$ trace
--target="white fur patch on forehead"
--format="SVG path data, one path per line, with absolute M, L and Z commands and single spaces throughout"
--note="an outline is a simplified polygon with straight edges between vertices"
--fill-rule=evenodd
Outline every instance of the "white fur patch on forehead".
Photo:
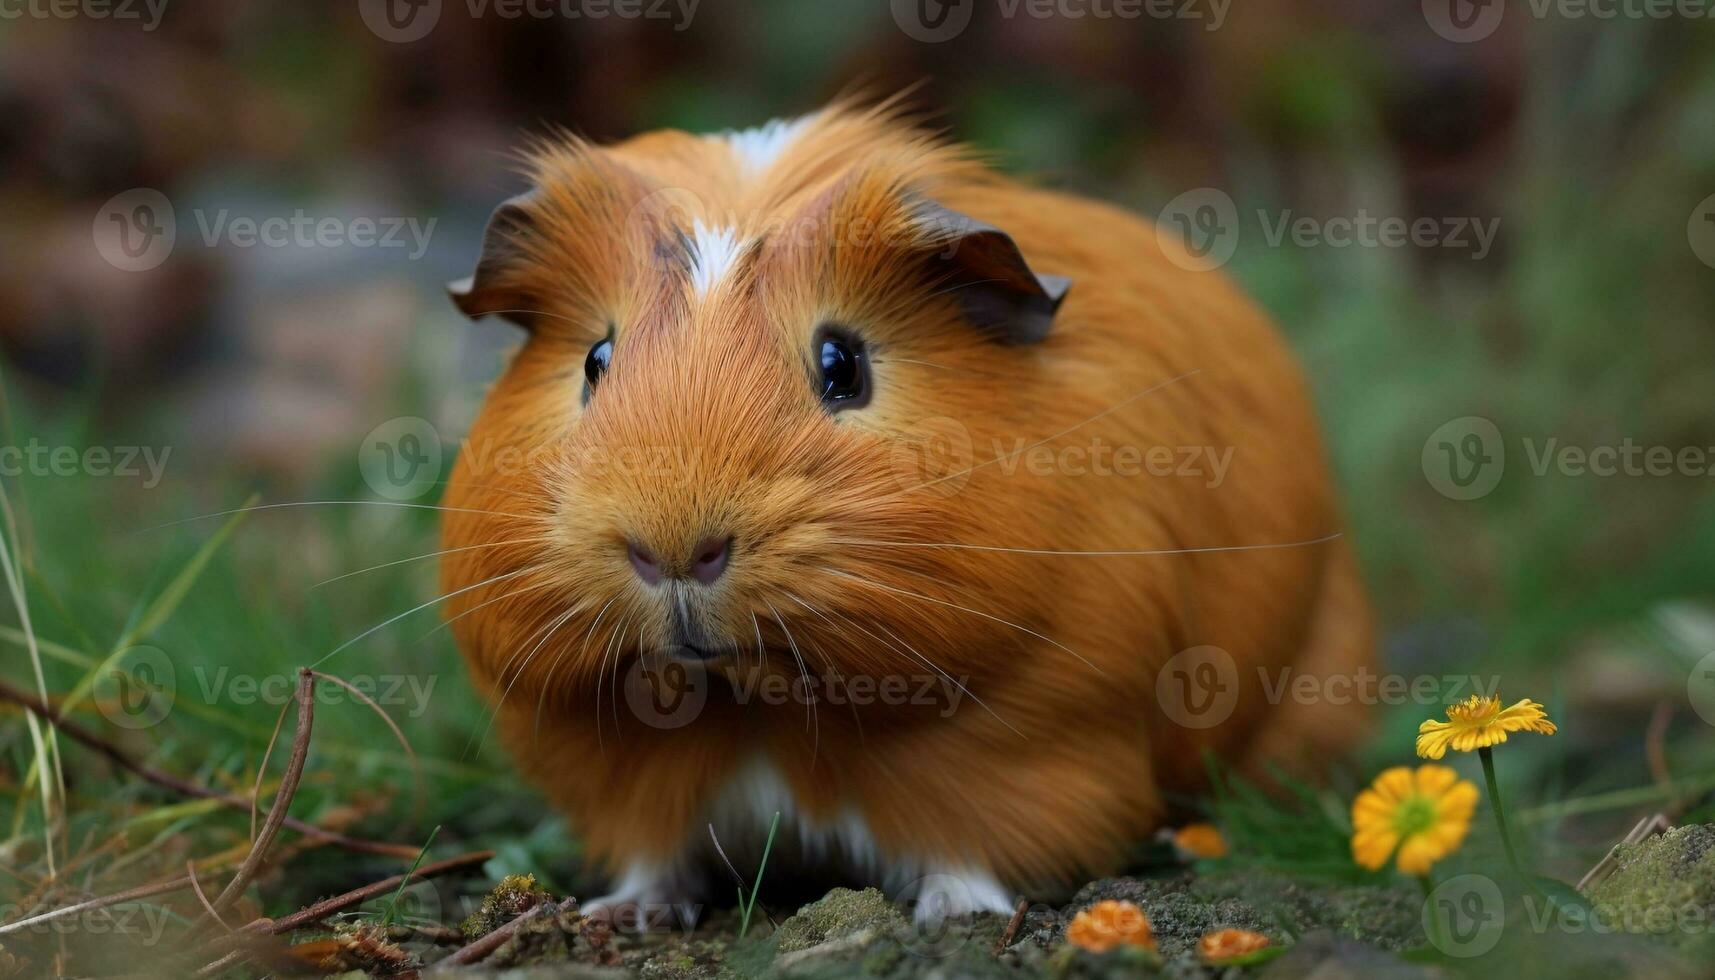
M 730 273 L 746 246 L 734 229 L 727 227 L 707 227 L 698 219 L 693 222 L 690 244 L 691 281 L 698 295 L 706 295 Z
M 754 177 L 767 170 L 815 118 L 814 114 L 790 120 L 773 120 L 761 126 L 739 131 L 727 131 L 718 135 L 728 144 L 739 164 L 740 170 L 747 177 Z

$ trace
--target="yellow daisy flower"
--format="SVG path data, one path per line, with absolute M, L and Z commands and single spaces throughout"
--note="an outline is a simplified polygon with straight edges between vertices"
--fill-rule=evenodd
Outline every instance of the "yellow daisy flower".
M 1414 770 L 1403 766 L 1386 769 L 1352 803 L 1353 834 L 1351 843 L 1354 860 L 1367 869 L 1378 870 L 1397 854 L 1397 866 L 1403 874 L 1424 875 L 1438 861 L 1455 851 L 1463 841 L 1479 798 L 1474 783 L 1460 779 L 1454 769 L 1439 765 L 1425 765 Z
M 1447 721 L 1426 720 L 1420 726 L 1416 742 L 1416 753 L 1423 758 L 1440 760 L 1449 748 L 1464 752 L 1486 748 L 1506 741 L 1510 732 L 1526 731 L 1553 735 L 1557 729 L 1547 718 L 1542 705 L 1527 698 L 1503 710 L 1499 698 L 1473 696 L 1446 708 Z

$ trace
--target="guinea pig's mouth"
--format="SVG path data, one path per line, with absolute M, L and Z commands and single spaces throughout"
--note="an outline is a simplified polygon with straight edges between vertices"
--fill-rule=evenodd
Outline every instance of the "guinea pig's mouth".
M 706 645 L 687 643 L 681 643 L 662 648 L 661 654 L 676 660 L 704 664 L 725 659 L 734 655 L 735 648 L 728 646 Z

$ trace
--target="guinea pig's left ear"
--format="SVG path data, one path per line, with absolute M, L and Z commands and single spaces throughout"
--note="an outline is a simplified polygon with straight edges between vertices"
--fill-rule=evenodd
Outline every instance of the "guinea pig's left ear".
M 1048 335 L 1055 316 L 1072 283 L 1067 277 L 1037 273 L 1030 268 L 1012 237 L 997 228 L 932 202 L 925 202 L 918 216 L 933 236 L 935 250 L 930 259 L 939 285 L 958 299 L 973 322 L 1006 344 L 1038 343 Z
M 522 241 L 534 228 L 532 213 L 533 192 L 527 192 L 504 202 L 495 209 L 487 225 L 480 257 L 472 275 L 449 283 L 447 287 L 449 295 L 462 312 L 473 320 L 488 315 L 497 315 L 527 329 L 533 329 L 538 318 L 530 309 L 532 301 L 521 280 Z

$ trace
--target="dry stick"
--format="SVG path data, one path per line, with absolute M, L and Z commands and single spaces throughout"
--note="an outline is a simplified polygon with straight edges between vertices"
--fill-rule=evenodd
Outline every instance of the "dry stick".
M 213 903 L 209 911 L 215 916 L 239 897 L 261 867 L 273 842 L 283 823 L 300 781 L 307 757 L 313 724 L 315 677 L 309 668 L 299 670 L 299 682 L 296 694 L 298 704 L 297 725 L 290 760 L 264 824 L 243 864 Z
M 998 956 L 1010 946 L 1020 931 L 1029 907 L 1028 899 L 1020 899 L 1012 916 L 1007 926 L 999 938 L 994 948 L 994 954 Z
M 407 882 L 414 882 L 474 865 L 481 865 L 494 857 L 495 852 L 491 850 L 480 850 L 437 862 L 420 866 L 415 872 L 392 876 L 388 878 L 318 902 L 298 912 L 274 920 L 259 919 L 240 928 L 238 932 L 261 933 L 278 935 L 314 924 L 331 915 L 371 898 L 388 892 Z
M 1618 859 L 1618 852 L 1621 846 L 1635 844 L 1651 836 L 1671 829 L 1672 824 L 1663 813 L 1657 813 L 1651 816 L 1643 818 L 1620 842 L 1612 847 L 1607 854 L 1580 879 L 1576 886 L 1576 890 L 1582 893 L 1594 883 L 1606 876 Z
M 189 880 L 190 888 L 211 917 L 223 927 L 228 933 L 233 929 L 215 909 L 201 887 L 196 877 L 196 870 L 194 861 L 187 860 L 186 869 Z
M 319 923 L 324 919 L 369 899 L 387 893 L 408 882 L 415 882 L 472 866 L 479 866 L 494 857 L 494 850 L 481 850 L 419 867 L 413 872 L 394 876 L 317 902 L 295 913 L 276 919 L 259 918 L 237 929 L 231 935 L 216 937 L 210 945 L 217 947 L 235 941 L 244 941 L 260 936 L 276 936 Z M 243 948 L 229 951 L 197 973 L 204 976 L 216 973 L 245 955 L 247 951 Z
M 214 801 L 233 809 L 249 811 L 252 806 L 249 800 L 210 789 L 168 773 L 155 770 L 133 760 L 121 750 L 80 724 L 61 715 L 57 708 L 44 703 L 0 680 L 0 700 L 9 701 L 46 720 L 71 739 L 104 756 L 117 766 L 161 787 L 186 796 Z M 419 851 L 416 847 L 351 837 L 288 816 L 285 826 L 303 835 L 354 851 L 414 859 Z
M 440 961 L 437 965 L 466 965 L 479 962 L 493 953 L 528 921 L 562 913 L 574 909 L 577 904 L 575 899 L 569 898 L 560 903 L 545 902 L 534 907 L 496 928 L 477 940 L 461 948 Z
M 253 845 L 257 835 L 258 802 L 260 798 L 263 784 L 271 757 L 278 740 L 290 703 L 288 702 L 281 705 L 276 722 L 259 764 L 249 797 L 249 840 Z

